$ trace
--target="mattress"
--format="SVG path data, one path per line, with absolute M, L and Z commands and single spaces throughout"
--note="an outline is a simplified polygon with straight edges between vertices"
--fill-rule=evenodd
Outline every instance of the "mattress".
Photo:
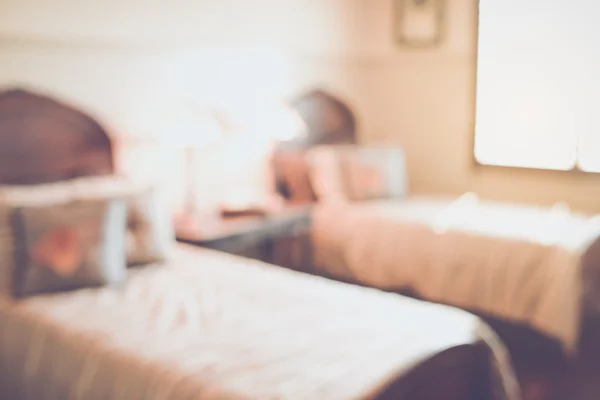
M 179 245 L 168 264 L 158 264 L 132 270 L 126 284 L 118 288 L 90 289 L 31 298 L 18 303 L 0 302 L 0 398 L 5 399 L 225 399 L 337 399 L 411 398 L 446 399 L 483 398 L 518 399 L 518 390 L 502 345 L 491 330 L 476 317 L 460 310 L 328 280 L 221 253 Z
M 582 257 L 599 236 L 598 219 L 571 213 L 561 204 L 551 209 L 482 202 L 473 195 L 468 194 L 455 200 L 418 198 L 392 201 L 378 201 L 319 207 L 314 211 L 312 236 L 315 272 L 345 280 L 390 291 L 410 289 L 422 298 L 525 324 L 559 341 L 567 351 L 575 350 L 580 323 L 582 290 Z

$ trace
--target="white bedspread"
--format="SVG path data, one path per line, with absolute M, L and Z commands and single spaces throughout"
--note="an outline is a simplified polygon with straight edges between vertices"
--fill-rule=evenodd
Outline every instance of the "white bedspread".
M 460 310 L 426 303 L 379 291 L 346 285 L 233 256 L 179 245 L 168 265 L 157 265 L 133 269 L 125 287 L 93 289 L 32 298 L 15 304 L 0 302 L 0 399 L 140 399 L 186 400 L 191 399 L 371 399 L 399 376 L 439 352 L 456 346 L 467 351 L 478 343 L 487 343 L 493 355 L 489 360 L 503 372 L 499 378 L 506 383 L 506 395 L 498 398 L 517 398 L 511 372 L 501 367 L 506 365 L 504 351 L 491 332 L 478 318 Z M 472 365 L 448 364 L 446 359 L 444 368 L 432 368 L 432 383 L 448 372 L 448 367 L 465 368 L 465 374 L 471 373 Z
M 454 201 L 423 199 L 371 202 L 319 207 L 315 210 L 313 237 L 316 267 L 331 275 L 386 290 L 411 288 L 425 299 L 479 311 L 527 324 L 561 341 L 568 351 L 576 346 L 580 318 L 581 282 L 581 255 L 600 232 L 598 219 L 569 213 L 563 206 L 547 209 L 502 204 L 482 203 L 468 194 Z

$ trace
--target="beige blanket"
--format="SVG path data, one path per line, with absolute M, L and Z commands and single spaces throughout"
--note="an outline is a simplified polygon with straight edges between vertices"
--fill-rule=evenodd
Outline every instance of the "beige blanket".
M 388 290 L 410 288 L 426 299 L 478 311 L 527 324 L 561 341 L 569 351 L 576 346 L 580 315 L 581 281 L 580 256 L 599 233 L 597 219 L 572 214 L 559 205 L 551 210 L 501 204 L 482 203 L 469 194 L 453 201 L 421 199 L 372 202 L 320 207 L 315 210 L 313 224 L 314 260 L 317 268 L 328 275 Z
M 9 400 L 118 399 L 136 400 L 149 399 L 372 399 L 397 378 L 441 351 L 455 347 L 463 362 L 446 357 L 427 378 L 434 382 L 453 368 L 463 368 L 465 374 L 473 374 L 473 363 L 464 363 L 466 353 L 483 345 L 490 349 L 489 363 L 502 368 L 505 354 L 488 329 L 474 316 L 456 309 L 435 305 L 359 287 L 354 287 L 228 255 L 183 246 L 178 248 L 169 265 L 156 265 L 133 270 L 127 284 L 119 289 L 94 289 L 34 298 L 15 304 L 0 301 L 0 398 Z M 494 376 L 503 384 L 500 399 L 513 398 L 507 393 L 516 393 L 512 373 L 506 369 Z

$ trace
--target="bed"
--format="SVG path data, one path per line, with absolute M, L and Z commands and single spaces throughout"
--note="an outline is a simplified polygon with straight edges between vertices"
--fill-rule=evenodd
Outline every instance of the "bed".
M 376 399 L 517 399 L 518 392 L 505 352 L 492 331 L 476 317 L 460 310 L 315 277 L 230 255 L 178 245 L 168 265 L 157 264 L 132 271 L 125 287 L 92 289 L 36 297 L 14 304 L 3 301 L 0 305 L 0 389 L 1 399 L 125 398 L 129 399 Z
M 505 348 L 488 325 L 474 315 L 454 308 L 431 304 L 375 290 L 343 284 L 239 257 L 178 244 L 165 262 L 130 269 L 125 284 L 34 296 L 17 302 L 0 297 L 0 400 L 111 399 L 287 399 L 457 399 L 520 399 L 519 391 Z M 80 176 L 103 175 L 117 171 L 106 132 L 89 117 L 50 98 L 20 91 L 0 95 L 0 112 L 19 108 L 19 123 L 10 129 L 0 129 L 0 139 L 9 141 L 16 133 L 26 141 L 45 143 L 44 127 L 25 122 L 45 114 L 65 136 L 64 142 L 84 140 L 78 149 L 63 148 L 59 158 L 65 163 L 37 162 L 47 156 L 45 146 L 37 146 L 22 154 L 28 169 L 10 168 L 0 179 L 0 184 L 36 184 L 60 181 Z M 94 129 L 84 129 L 73 121 L 84 119 Z M 70 118 L 57 118 L 61 112 Z
M 571 213 L 561 205 L 548 209 L 479 201 L 473 193 L 454 199 L 409 198 L 402 200 L 382 200 L 318 206 L 314 211 L 312 239 L 315 273 L 390 291 L 409 289 L 424 299 L 454 306 L 526 325 L 560 342 L 564 350 L 570 352 L 576 349 L 584 299 L 583 273 L 594 261 L 590 254 L 600 233 L 599 219 Z M 593 284 L 590 279 L 584 298 L 593 297 Z

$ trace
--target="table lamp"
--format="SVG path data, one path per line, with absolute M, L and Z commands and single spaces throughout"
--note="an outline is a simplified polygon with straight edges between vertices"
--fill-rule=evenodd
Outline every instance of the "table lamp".
M 221 212 L 226 215 L 267 212 L 282 205 L 282 201 L 276 196 L 275 185 L 275 176 L 271 164 L 271 156 L 276 145 L 281 142 L 294 140 L 306 134 L 306 126 L 298 114 L 288 106 L 281 102 L 255 104 L 247 108 L 226 114 L 229 119 L 226 125 L 235 127 L 234 135 L 239 135 L 240 142 L 249 141 L 254 143 L 245 147 L 247 160 L 261 165 L 262 171 L 258 191 L 254 188 L 248 188 L 245 193 L 242 185 L 233 186 L 222 201 Z
M 197 151 L 207 147 L 218 140 L 223 135 L 223 129 L 217 120 L 210 113 L 201 111 L 193 113 L 191 109 L 183 109 L 171 118 L 172 122 L 169 135 L 166 139 L 168 145 L 182 150 L 184 159 L 184 193 L 183 208 L 182 212 L 185 219 L 197 216 L 198 212 L 197 199 L 197 192 L 196 159 Z

